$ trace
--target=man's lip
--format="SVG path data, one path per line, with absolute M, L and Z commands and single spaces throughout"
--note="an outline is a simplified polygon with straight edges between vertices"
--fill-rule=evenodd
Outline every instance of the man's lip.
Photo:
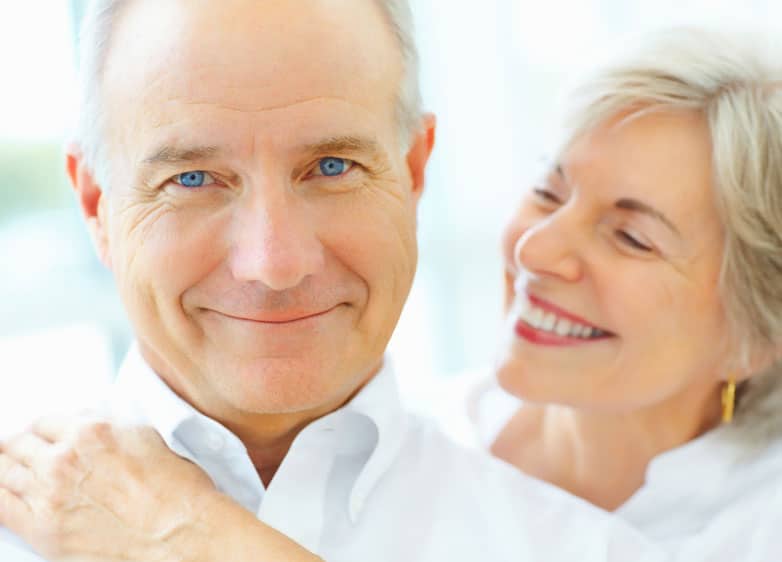
M 529 293 L 527 293 L 527 297 L 531 304 L 546 311 L 551 312 L 557 316 L 585 326 L 594 328 L 609 335 L 614 335 L 609 331 L 599 327 L 581 317 L 567 311 L 551 303 Z
M 269 312 L 261 314 L 246 315 L 230 313 L 218 310 L 211 310 L 218 314 L 236 320 L 266 324 L 287 324 L 316 318 L 327 314 L 336 308 L 338 305 L 326 309 L 314 312 L 308 311 L 293 311 Z

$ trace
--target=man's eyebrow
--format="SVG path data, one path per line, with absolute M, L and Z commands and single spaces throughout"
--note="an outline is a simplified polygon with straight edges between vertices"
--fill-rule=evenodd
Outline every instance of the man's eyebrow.
M 378 141 L 370 137 L 354 136 L 344 136 L 330 137 L 314 143 L 306 145 L 302 148 L 308 153 L 319 154 L 359 153 L 367 153 L 376 156 L 381 156 L 384 152 Z
M 663 213 L 652 207 L 640 201 L 633 199 L 623 198 L 615 202 L 615 207 L 619 209 L 641 213 L 647 215 L 660 221 L 664 224 L 678 236 L 682 236 L 678 229 Z
M 143 160 L 143 164 L 176 164 L 206 159 L 215 156 L 221 152 L 219 148 L 215 146 L 176 147 L 176 146 L 167 145 L 161 147 L 149 156 Z

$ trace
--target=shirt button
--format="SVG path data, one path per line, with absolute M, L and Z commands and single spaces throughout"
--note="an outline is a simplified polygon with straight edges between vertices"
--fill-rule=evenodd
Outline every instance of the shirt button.
M 209 451 L 213 453 L 218 453 L 222 451 L 225 445 L 225 440 L 222 435 L 216 432 L 208 432 L 206 436 L 205 444 Z

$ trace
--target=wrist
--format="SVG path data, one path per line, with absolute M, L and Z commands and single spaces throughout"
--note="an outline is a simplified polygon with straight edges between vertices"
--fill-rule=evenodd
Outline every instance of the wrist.
M 171 538 L 166 556 L 161 558 L 161 562 L 212 562 L 231 560 L 229 545 L 232 541 L 229 531 L 233 526 L 233 522 L 238 515 L 236 511 L 247 513 L 243 508 L 216 490 L 204 490 L 188 504 L 189 513 L 185 514 L 186 521 Z
M 259 520 L 251 513 L 225 495 L 215 491 L 204 494 L 194 506 L 196 512 L 193 523 L 187 526 L 187 532 L 180 534 L 175 542 L 175 556 L 164 558 L 165 562 L 221 562 L 228 560 L 235 562 L 256 562 L 260 560 L 271 562 L 324 562 L 321 558 L 303 548 L 294 541 Z

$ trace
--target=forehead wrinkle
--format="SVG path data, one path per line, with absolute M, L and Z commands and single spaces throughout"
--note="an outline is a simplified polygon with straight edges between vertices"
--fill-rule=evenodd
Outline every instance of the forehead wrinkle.
M 261 113 L 279 111 L 288 109 L 298 106 L 321 102 L 337 102 L 347 104 L 353 106 L 358 106 L 367 112 L 372 113 L 369 107 L 357 101 L 348 101 L 343 98 L 335 96 L 319 96 L 299 99 L 285 103 L 280 103 L 257 107 L 241 107 L 243 106 L 224 103 L 219 103 L 207 100 L 170 100 L 165 103 L 181 103 L 187 106 L 208 106 L 234 112 L 247 113 Z
M 198 106 L 206 106 L 231 112 L 256 115 L 268 112 L 281 111 L 295 107 L 321 102 L 337 102 L 344 105 L 351 106 L 349 110 L 351 114 L 355 112 L 357 107 L 372 115 L 371 110 L 364 105 L 354 101 L 348 101 L 339 97 L 319 96 L 318 97 L 306 98 L 282 104 L 253 108 L 243 107 L 236 105 L 197 100 L 169 99 L 160 103 L 160 107 L 179 105 L 191 107 Z M 151 129 L 162 129 L 189 117 L 179 115 L 174 111 L 168 112 L 160 108 L 157 112 L 149 112 L 145 115 L 152 121 L 149 125 Z

